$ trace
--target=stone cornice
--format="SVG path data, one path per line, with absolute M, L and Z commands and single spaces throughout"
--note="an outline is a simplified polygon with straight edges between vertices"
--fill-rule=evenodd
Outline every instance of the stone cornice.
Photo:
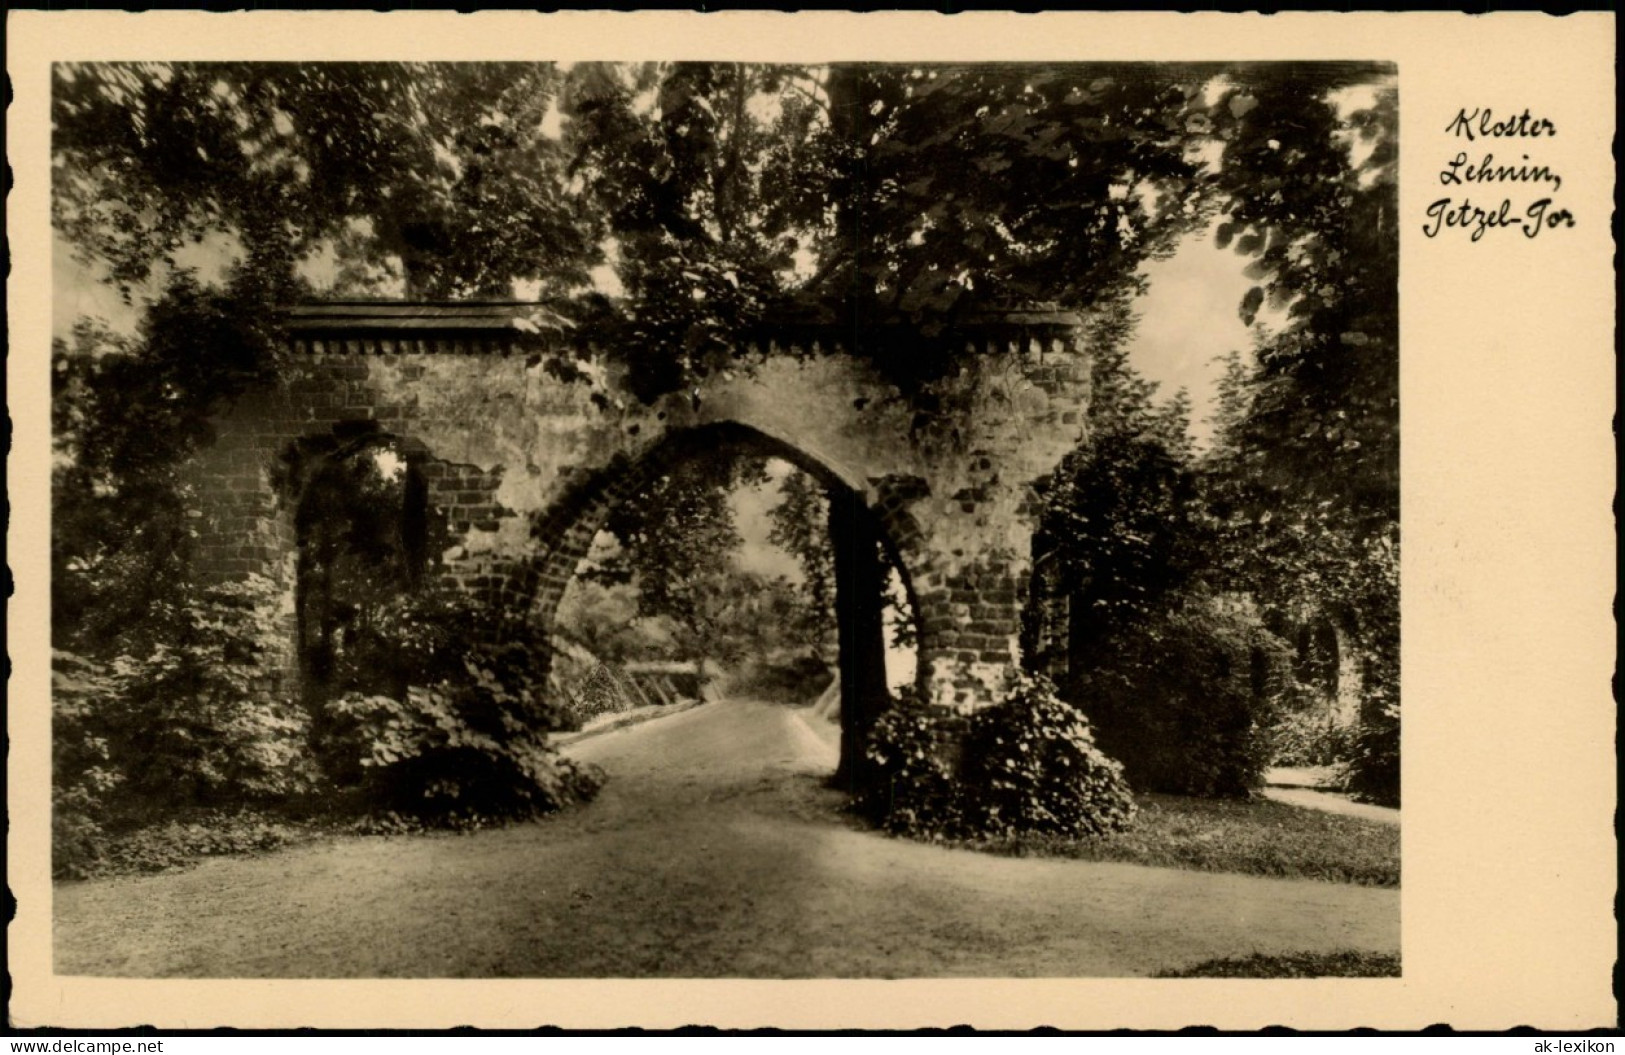
M 510 354 L 569 342 L 571 324 L 539 303 L 522 301 L 451 301 L 355 300 L 306 303 L 289 308 L 285 319 L 294 351 L 307 354 Z M 747 354 L 836 354 L 852 350 L 854 336 L 860 344 L 904 344 L 920 340 L 961 346 L 972 352 L 1060 351 L 1072 345 L 1083 319 L 1075 312 L 1040 305 L 1019 308 L 985 309 L 964 315 L 936 335 L 924 338 L 900 324 L 878 326 L 856 335 L 853 328 L 810 313 L 790 312 L 780 321 L 756 327 L 742 336 L 740 350 Z

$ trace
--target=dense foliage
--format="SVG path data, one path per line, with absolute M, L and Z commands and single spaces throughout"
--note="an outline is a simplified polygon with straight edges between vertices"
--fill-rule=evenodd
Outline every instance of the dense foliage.
M 1243 114 L 1226 146 L 1219 177 L 1229 206 L 1218 236 L 1254 259 L 1248 270 L 1259 282 L 1241 306 L 1245 317 L 1270 303 L 1286 313 L 1278 331 L 1261 334 L 1251 362 L 1234 362 L 1221 392 L 1218 442 L 1206 463 L 1230 580 L 1257 599 L 1267 614 L 1298 622 L 1331 617 L 1345 628 L 1363 671 L 1360 747 L 1349 759 L 1351 785 L 1368 798 L 1393 805 L 1399 801 L 1399 509 L 1398 505 L 1397 102 L 1391 86 L 1373 91 L 1369 105 L 1340 113 L 1331 93 L 1305 100 L 1290 80 L 1261 74 L 1245 96 L 1259 103 Z M 1299 117 L 1291 123 L 1271 122 L 1267 115 L 1289 105 Z
M 771 526 L 768 540 L 796 558 L 802 574 L 801 586 L 808 620 L 806 631 L 813 642 L 832 640 L 835 634 L 835 582 L 834 557 L 829 538 L 829 504 L 823 488 L 809 473 L 793 471 L 780 481 L 780 499 L 769 512 Z
M 418 821 L 464 825 L 544 813 L 592 796 L 600 778 L 555 754 L 546 734 L 571 724 L 562 700 L 549 700 L 536 674 L 544 668 L 523 629 L 458 592 L 418 591 L 383 604 L 353 633 L 337 660 L 314 716 L 317 753 L 334 788 L 355 794 L 366 810 L 392 812 Z
M 1030 831 L 1074 837 L 1100 836 L 1129 826 L 1137 812 L 1120 764 L 1098 748 L 1089 720 L 1079 708 L 1061 699 L 1045 679 L 1015 673 L 1001 702 L 974 714 L 966 744 L 965 770 L 968 785 L 976 790 L 975 829 L 986 836 Z
M 1312 699 L 1309 706 L 1283 707 L 1268 731 L 1271 759 L 1275 765 L 1294 767 L 1335 767 L 1344 764 L 1352 757 L 1357 741 L 1357 731 L 1336 722 Z
M 1045 570 L 1039 588 L 1066 602 L 1064 693 L 1089 713 L 1106 753 L 1123 762 L 1130 783 L 1140 790 L 1202 795 L 1243 795 L 1262 784 L 1265 768 L 1303 756 L 1283 754 L 1295 716 L 1326 708 L 1295 676 L 1290 648 L 1263 620 L 1283 585 L 1266 577 L 1289 570 L 1278 565 L 1240 566 L 1244 531 L 1226 518 L 1231 481 L 1213 471 L 1190 447 L 1186 404 L 1178 397 L 1158 406 L 1152 387 L 1128 363 L 1121 344 L 1131 320 L 1109 314 L 1098 324 L 1088 438 L 1046 482 L 1038 548 Z M 1033 606 L 1026 627 L 1028 654 L 1038 657 L 1057 643 L 1041 641 L 1041 607 Z M 1348 762 L 1348 751 L 1325 761 Z M 1319 594 L 1324 604 L 1338 596 Z
M 268 625 L 275 619 L 275 598 L 264 579 L 251 580 L 183 594 L 148 609 L 140 635 L 127 635 L 123 648 L 106 657 L 90 657 L 59 650 L 53 654 L 53 827 L 58 850 L 57 869 L 71 874 L 100 858 L 106 835 L 175 810 L 226 803 L 271 805 L 312 789 L 318 778 L 307 746 L 308 714 L 285 696 L 266 691 L 279 671 L 279 656 L 265 652 Z
M 877 778 L 861 804 L 889 831 L 935 838 L 996 838 L 1025 832 L 1078 838 L 1099 836 L 1128 827 L 1137 811 L 1120 766 L 1096 746 L 1087 716 L 1059 697 L 1047 680 L 1013 671 L 999 702 L 960 721 L 935 708 L 906 700 L 898 701 L 878 718 L 869 747 Z
M 1280 667 L 1267 661 L 1281 646 L 1238 601 L 1224 602 L 1215 593 L 1212 558 L 1218 540 L 1188 436 L 1188 406 L 1181 397 L 1158 405 L 1154 388 L 1128 362 L 1125 344 L 1134 322 L 1125 301 L 1097 319 L 1087 440 L 1045 481 L 1038 551 L 1048 570 L 1041 587 L 1066 601 L 1064 694 L 1088 713 L 1105 753 L 1123 763 L 1128 780 L 1137 790 L 1206 795 L 1239 795 L 1260 784 L 1270 757 L 1266 728 L 1285 686 L 1264 672 Z M 1028 654 L 1039 652 L 1038 628 L 1028 621 Z
M 750 658 L 768 658 L 784 652 L 817 653 L 834 632 L 833 563 L 823 486 L 801 471 L 770 473 L 766 456 L 741 449 L 724 448 L 695 454 L 653 474 L 614 508 L 581 576 L 561 606 L 560 621 L 603 659 L 666 658 L 733 667 Z M 801 581 L 741 567 L 737 559 L 744 541 L 737 522 L 736 499 L 745 491 L 769 501 L 767 542 L 785 548 L 801 571 Z
M 154 641 L 150 650 L 122 652 L 105 661 L 58 652 L 56 668 L 56 720 L 61 731 L 78 734 L 58 737 L 58 770 L 64 776 L 83 772 L 93 783 L 112 781 L 122 794 L 161 804 L 202 804 L 225 792 L 250 799 L 275 799 L 298 791 L 308 782 L 308 770 L 302 763 L 305 719 L 296 706 L 256 701 L 256 690 L 271 686 L 281 657 L 264 651 L 277 601 L 267 580 L 252 578 L 196 592 L 174 605 L 150 609 L 146 631 Z
M 959 779 L 960 746 L 965 725 L 910 694 L 894 699 L 873 724 L 867 749 L 873 776 L 858 804 L 868 816 L 890 831 L 932 837 L 954 836 L 967 829 L 965 794 Z
M 1042 484 L 1043 503 L 1037 549 L 1059 569 L 1054 587 L 1072 599 L 1071 649 L 1074 654 L 1110 628 L 1163 611 L 1191 586 L 1210 562 L 1211 534 L 1191 456 L 1187 403 L 1182 396 L 1158 406 L 1154 387 L 1128 363 L 1127 340 L 1135 323 L 1127 301 L 1119 300 L 1092 327 L 1091 397 L 1085 440 Z
M 783 650 L 777 653 L 753 658 L 738 667 L 726 683 L 725 691 L 728 696 L 754 698 L 795 706 L 814 703 L 831 686 L 836 672 L 816 652 Z
M 392 281 L 418 297 L 510 293 L 514 279 L 536 280 L 546 292 L 581 284 L 597 253 L 593 223 L 567 188 L 565 150 L 542 120 L 561 89 L 562 72 L 542 63 L 231 63 L 90 63 L 58 65 L 53 94 L 53 222 L 79 252 L 106 264 L 111 278 L 127 290 L 172 266 L 181 247 L 209 236 L 228 236 L 250 262 L 291 266 L 315 256 L 329 258 L 345 291 L 364 294 Z
M 600 715 L 627 710 L 635 705 L 635 699 L 614 671 L 604 663 L 596 663 L 581 677 L 576 680 L 568 698 L 563 704 L 568 714 L 569 724 L 577 727 Z M 555 657 L 555 665 L 560 661 Z
M 840 325 L 923 413 L 933 411 L 930 381 L 959 364 L 951 326 L 982 308 L 1047 302 L 1091 312 L 1097 358 L 1089 441 L 1047 483 L 1041 542 L 1071 603 L 1075 679 L 1062 692 L 1096 722 L 1101 744 L 1159 787 L 1235 792 L 1257 780 L 1261 729 L 1276 698 L 1266 625 L 1329 617 L 1347 632 L 1364 674 L 1361 725 L 1346 758 L 1353 788 L 1378 801 L 1398 802 L 1398 565 L 1395 97 L 1376 69 L 1357 65 L 784 66 L 731 64 L 91 63 L 55 67 L 52 225 L 78 259 L 145 310 L 132 335 L 85 320 L 54 347 L 53 603 L 59 844 L 91 853 L 110 803 L 168 807 L 282 799 L 326 779 L 376 807 L 463 820 L 530 813 L 590 792 L 591 781 L 549 755 L 544 732 L 567 721 L 528 679 L 524 637 L 423 595 L 436 526 L 414 516 L 410 458 L 374 437 L 288 467 L 288 498 L 306 498 L 299 622 L 311 699 L 295 707 L 268 606 L 253 584 L 223 591 L 191 580 L 188 457 L 211 441 L 210 414 L 276 369 L 280 308 L 304 295 L 536 297 L 580 337 L 552 368 L 596 346 L 624 360 L 634 397 L 698 387 L 768 317 Z M 624 546 L 601 570 L 603 583 L 638 584 L 638 614 L 666 622 L 674 656 L 728 658 L 742 631 L 804 620 L 810 641 L 826 637 L 831 577 L 817 483 L 793 473 L 774 533 L 803 563 L 802 592 L 765 577 L 743 588 L 725 556 L 738 540 L 724 492 L 761 471 L 750 461 L 684 463 L 650 481 L 610 526 Z M 1244 320 L 1277 319 L 1227 375 L 1213 450 L 1191 450 L 1185 403 L 1159 404 L 1124 362 L 1141 265 L 1212 222 L 1258 282 L 1238 307 Z M 966 777 L 906 707 L 885 720 L 897 772 L 889 813 L 905 828 L 996 824 L 989 802 L 939 804 L 938 777 Z M 999 713 L 1053 726 L 1059 756 L 1100 774 L 1092 743 L 1043 691 L 1019 689 Z M 1082 825 L 1055 802 L 1013 798 L 996 810 L 1025 824 Z M 1088 808 L 1113 824 L 1115 778 L 1104 777 Z M 1043 796 L 1048 776 L 1015 768 Z
M 1346 786 L 1359 797 L 1377 804 L 1395 806 L 1399 805 L 1400 771 L 1400 711 L 1398 702 L 1386 704 L 1377 714 L 1366 713 L 1358 729 L 1352 748 L 1341 761 L 1347 766 Z
M 580 647 L 596 661 L 617 665 L 633 660 L 673 660 L 678 658 L 678 646 L 670 627 L 662 620 L 645 618 L 639 613 L 639 593 L 631 582 L 606 582 L 598 578 L 589 563 L 588 570 L 572 579 L 562 598 L 554 617 L 555 637 L 564 640 L 569 648 Z M 595 554 L 602 555 L 603 551 L 596 545 L 587 560 L 593 563 Z
M 328 703 L 324 713 L 331 730 L 326 751 L 341 769 L 340 787 L 357 787 L 370 808 L 410 820 L 440 825 L 475 826 L 494 821 L 537 816 L 592 797 L 602 780 L 599 773 L 556 754 L 535 718 L 539 693 L 533 684 L 505 682 L 486 662 L 490 657 L 470 657 L 464 680 L 409 687 L 403 697 L 347 693 Z
M 244 268 L 222 289 L 204 287 L 189 274 L 178 274 L 151 305 L 137 334 L 122 337 L 93 320 L 81 319 L 69 340 L 58 340 L 53 347 L 53 437 L 56 449 L 52 483 L 52 603 L 57 648 L 109 657 L 130 634 L 137 642 L 151 625 L 146 616 L 153 604 L 179 602 L 169 586 L 185 580 L 191 533 L 185 514 L 190 484 L 180 469 L 185 459 L 214 438 L 208 417 L 213 408 L 266 376 L 276 330 L 267 317 L 279 289 L 265 274 Z M 245 300 L 258 306 L 243 311 Z
M 372 623 L 422 585 L 431 571 L 429 554 L 445 547 L 432 544 L 426 484 L 414 460 L 397 441 L 360 427 L 306 442 L 279 466 L 280 488 L 295 506 L 294 525 L 298 542 L 296 609 L 302 669 L 309 691 L 326 694 L 337 686 L 366 677 L 367 664 L 379 661 L 380 630 Z
M 62 833 L 63 823 L 83 823 L 87 817 L 58 809 L 53 868 L 54 878 L 71 879 L 154 872 L 183 867 L 209 856 L 235 856 L 276 850 L 319 835 L 323 826 L 282 810 L 235 806 L 176 810 L 146 823 L 103 826 L 100 822 L 76 838 Z
M 1130 783 L 1138 790 L 1209 796 L 1239 796 L 1263 785 L 1264 770 L 1275 761 L 1270 731 L 1276 706 L 1285 692 L 1288 663 L 1279 642 L 1246 613 L 1215 603 L 1191 603 L 1154 617 L 1126 624 L 1096 639 L 1092 665 L 1075 675 L 1073 689 L 1094 721 L 1102 749 L 1123 763 Z
M 666 619 L 672 628 L 677 659 L 730 663 L 740 658 L 743 645 L 730 631 L 739 625 L 739 571 L 731 559 L 742 543 L 729 499 L 732 489 L 763 480 L 762 459 L 726 452 L 690 458 L 656 474 L 614 508 L 605 526 L 620 544 L 595 562 L 587 575 L 598 582 L 634 584 L 640 616 Z
M 56 84 L 54 222 L 75 247 L 129 289 L 162 272 L 189 241 L 226 238 L 254 265 L 324 275 L 340 293 L 425 295 L 508 294 L 522 282 L 633 367 L 629 382 L 641 397 L 686 387 L 732 357 L 740 336 L 794 304 L 809 319 L 840 323 L 908 391 L 949 369 L 962 349 L 937 337 L 966 313 L 1001 304 L 1047 302 L 1085 309 L 1141 283 L 1137 267 L 1203 225 L 1222 201 L 1273 200 L 1255 179 L 1254 141 L 1314 115 L 1315 93 L 1372 76 L 1369 67 L 1294 69 L 1166 64 L 942 65 L 838 64 L 826 67 L 700 62 L 616 64 L 583 62 L 565 69 L 547 64 L 80 64 L 61 67 Z M 1293 188 L 1327 174 L 1286 149 Z M 1213 142 L 1228 143 L 1218 174 L 1203 159 Z M 612 288 L 590 277 L 603 264 L 614 269 Z M 1236 224 L 1253 223 L 1253 211 L 1232 205 Z
M 1179 233 L 1200 222 L 1203 202 L 1187 192 L 1200 169 L 1186 148 L 1200 115 L 1202 74 L 1194 70 L 1076 65 L 1034 69 L 998 65 L 909 67 L 878 65 L 833 66 L 824 82 L 828 118 L 808 140 L 818 152 L 800 176 L 802 195 L 821 265 L 804 292 L 864 334 L 877 334 L 868 352 L 907 389 L 951 367 L 956 350 L 934 339 L 955 319 L 982 306 L 1052 301 L 1068 307 L 1087 307 L 1113 292 L 1134 286 L 1139 262 L 1168 248 Z
M 1088 440 L 1048 482 L 1038 551 L 1046 564 L 1044 587 L 1069 599 L 1067 692 L 1095 718 L 1108 753 L 1122 759 L 1137 786 L 1208 794 L 1244 792 L 1271 761 L 1316 757 L 1346 765 L 1351 788 L 1376 801 L 1398 803 L 1398 688 L 1397 319 L 1394 211 L 1395 106 L 1392 88 L 1377 85 L 1363 108 L 1340 99 L 1336 73 L 1309 91 L 1303 70 L 1263 67 L 1237 70 L 1210 111 L 1222 153 L 1213 181 L 1218 241 L 1250 259 L 1246 273 L 1258 282 L 1238 307 L 1249 325 L 1270 308 L 1279 329 L 1261 329 L 1252 356 L 1233 355 L 1221 388 L 1213 447 L 1198 456 L 1186 437 L 1188 411 L 1180 396 L 1158 408 L 1121 350 L 1134 324 L 1127 301 L 1112 302 L 1094 322 L 1095 371 Z M 1268 630 L 1324 623 L 1337 623 L 1362 679 L 1358 731 L 1290 745 L 1315 686 L 1293 684 L 1286 645 Z M 1037 612 L 1027 627 L 1030 655 L 1047 645 Z
M 554 631 L 584 652 L 551 675 L 562 690 L 583 702 L 605 683 L 598 667 L 648 660 L 675 661 L 703 666 L 708 681 L 721 676 L 729 692 L 806 703 L 830 678 L 827 646 L 833 641 L 833 588 L 827 510 L 821 486 L 804 474 L 754 454 L 721 451 L 691 458 L 655 475 L 612 513 L 555 612 Z M 743 537 L 737 520 L 741 501 L 757 506 L 767 503 L 767 542 L 784 547 L 794 562 L 758 571 L 741 564 Z

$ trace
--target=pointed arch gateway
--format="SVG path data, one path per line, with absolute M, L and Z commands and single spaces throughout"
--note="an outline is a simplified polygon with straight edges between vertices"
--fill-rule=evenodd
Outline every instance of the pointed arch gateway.
M 822 483 L 839 511 L 831 540 L 857 559 L 872 551 L 861 540 L 879 539 L 914 606 L 917 686 L 929 705 L 965 713 L 997 701 L 1009 672 L 1022 662 L 1020 631 L 1037 509 L 1034 487 L 1082 437 L 1089 398 L 1089 351 L 1081 318 L 1061 311 L 1009 311 L 961 319 L 954 330 L 960 368 L 930 383 L 923 402 L 901 392 L 841 326 L 790 320 L 737 348 L 738 368 L 709 374 L 690 391 L 668 393 L 649 402 L 620 399 L 628 367 L 619 357 L 528 321 L 540 305 L 516 302 L 324 302 L 290 309 L 287 348 L 274 373 L 212 419 L 217 442 L 199 451 L 184 471 L 193 489 L 197 574 L 211 582 L 261 575 L 293 593 L 299 543 L 292 511 L 278 485 L 287 446 L 356 429 L 397 437 L 420 453 L 423 513 L 438 529 L 424 548 L 434 582 L 525 624 L 515 630 L 548 640 L 556 607 L 598 527 L 649 475 L 696 452 L 734 445 L 780 457 Z M 288 656 L 288 670 L 253 690 L 269 699 L 298 685 L 292 602 L 269 647 Z M 874 640 L 863 610 L 847 614 L 844 632 Z M 863 711 L 855 697 L 847 706 L 849 738 L 862 728 Z M 854 669 L 845 679 L 851 692 L 873 679 Z M 866 651 L 855 644 L 846 650 L 848 667 Z M 560 358 L 584 365 L 574 372 L 555 369 Z M 848 767 L 861 753 L 848 739 Z
M 889 700 L 886 676 L 883 605 L 888 565 L 896 569 L 916 620 L 915 632 L 923 654 L 927 627 L 912 581 L 930 556 L 918 543 L 922 534 L 912 515 L 897 502 L 877 502 L 870 483 L 805 447 L 740 421 L 726 420 L 670 430 L 635 454 L 614 459 L 608 466 L 585 477 L 536 519 L 533 534 L 539 550 L 521 575 L 520 597 L 528 598 L 534 627 L 551 651 L 557 613 L 563 594 L 612 512 L 665 472 L 691 458 L 729 453 L 756 454 L 782 459 L 822 484 L 829 501 L 829 538 L 834 559 L 841 696 L 841 750 L 835 781 L 853 791 L 862 787 L 867 775 L 865 753 L 869 731 Z M 928 691 L 929 668 L 923 662 L 916 667 L 916 681 L 922 693 Z

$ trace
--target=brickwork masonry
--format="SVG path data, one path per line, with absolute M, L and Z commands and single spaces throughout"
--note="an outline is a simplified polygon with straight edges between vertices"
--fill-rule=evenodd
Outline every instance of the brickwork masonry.
M 1049 326 L 1019 337 L 975 338 L 960 370 L 931 390 L 939 411 L 925 416 L 863 360 L 823 346 L 813 355 L 762 346 L 742 358 L 737 369 L 647 405 L 625 396 L 609 360 L 586 352 L 580 379 L 565 381 L 513 334 L 437 339 L 389 331 L 385 326 L 364 339 L 324 339 L 304 333 L 292 344 L 274 383 L 241 399 L 215 422 L 219 439 L 189 466 L 202 574 L 219 580 L 264 573 L 286 587 L 291 671 L 297 496 L 286 482 L 286 465 L 301 446 L 343 433 L 371 431 L 412 450 L 449 543 L 434 556 L 438 574 L 485 601 L 524 611 L 544 638 L 559 599 L 604 518 L 650 472 L 707 446 L 737 444 L 784 457 L 833 486 L 852 488 L 873 509 L 905 570 L 920 624 L 920 672 L 931 700 L 966 711 L 989 701 L 1005 669 L 1019 660 L 1018 637 L 1035 511 L 1032 487 L 1079 442 L 1089 396 L 1087 355 L 1070 330 Z

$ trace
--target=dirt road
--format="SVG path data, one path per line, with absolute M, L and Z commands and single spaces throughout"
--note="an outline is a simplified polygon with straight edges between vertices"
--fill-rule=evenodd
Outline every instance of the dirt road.
M 608 770 L 612 780 L 596 804 L 540 823 L 478 834 L 339 839 L 256 858 L 216 859 L 184 873 L 61 884 L 56 892 L 56 972 L 63 974 L 217 977 L 913 977 L 940 976 L 1062 977 L 1139 975 L 1247 952 L 1398 951 L 1400 895 L 1393 890 L 1092 862 L 1003 858 L 900 840 L 863 830 L 840 814 L 841 796 L 819 783 L 835 765 L 834 729 L 789 707 L 728 700 L 580 741 L 567 750 Z

